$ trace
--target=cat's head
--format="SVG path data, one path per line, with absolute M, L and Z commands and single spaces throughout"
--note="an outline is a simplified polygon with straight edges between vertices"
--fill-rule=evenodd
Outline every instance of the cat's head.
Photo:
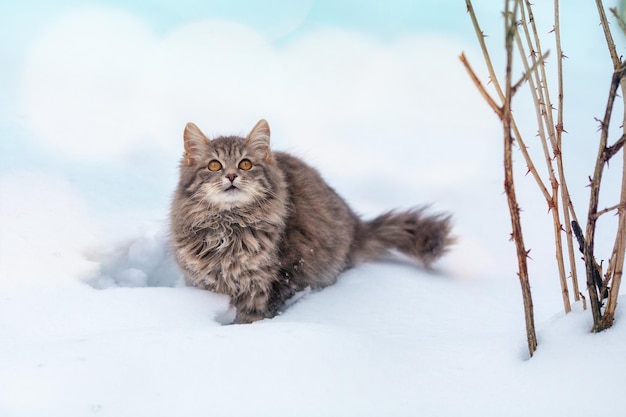
M 194 123 L 187 123 L 184 133 L 184 153 L 181 163 L 181 179 L 179 187 L 190 198 L 204 202 L 213 207 L 226 210 L 264 201 L 276 195 L 276 188 L 282 177 L 278 175 L 274 159 L 270 150 L 270 130 L 266 120 L 260 120 L 246 138 L 231 136 L 209 140 Z

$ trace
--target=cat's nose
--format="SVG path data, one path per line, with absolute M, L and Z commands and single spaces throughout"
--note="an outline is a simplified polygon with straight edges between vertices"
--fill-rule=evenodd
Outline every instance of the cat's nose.
M 226 176 L 232 183 L 237 177 L 237 175 L 233 173 L 229 173 L 231 174 L 227 174 Z

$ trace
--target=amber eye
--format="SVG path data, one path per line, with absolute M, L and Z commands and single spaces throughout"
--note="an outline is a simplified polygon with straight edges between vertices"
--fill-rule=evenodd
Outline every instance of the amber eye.
M 252 165 L 251 161 L 247 159 L 242 159 L 239 164 L 239 168 L 243 170 L 247 170 L 251 169 Z
M 213 172 L 218 171 L 222 168 L 222 164 L 218 161 L 216 160 L 211 160 L 208 165 L 208 169 Z

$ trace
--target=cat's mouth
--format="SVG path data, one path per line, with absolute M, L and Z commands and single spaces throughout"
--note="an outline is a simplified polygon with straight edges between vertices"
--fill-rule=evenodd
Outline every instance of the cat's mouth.
M 225 192 L 232 192 L 240 190 L 236 187 L 237 186 L 231 185 L 229 187 L 225 189 Z

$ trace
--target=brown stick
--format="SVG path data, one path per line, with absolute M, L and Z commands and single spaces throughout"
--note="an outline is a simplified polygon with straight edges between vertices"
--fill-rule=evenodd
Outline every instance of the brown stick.
M 572 218 L 577 221 L 576 215 L 574 209 L 565 177 L 563 164 L 562 151 L 562 133 L 565 132 L 563 112 L 564 102 L 563 65 L 563 61 L 565 57 L 561 47 L 560 26 L 560 19 L 559 0 L 554 0 L 554 24 L 555 41 L 557 52 L 557 70 L 558 90 L 557 107 L 556 142 L 557 148 L 553 150 L 557 165 L 557 170 L 561 183 L 561 199 L 565 226 L 567 249 L 574 299 L 576 301 L 580 301 L 577 269 L 575 252 L 573 242 L 573 236 L 571 226 L 571 222 Z
M 609 207 L 606 208 L 602 210 L 599 210 L 596 214 L 596 218 L 600 217 L 601 215 L 605 214 L 614 210 L 617 210 L 625 207 L 621 204 L 619 204 Z
M 515 15 L 517 4 L 513 13 L 509 13 L 509 3 L 507 0 L 505 13 L 506 29 L 506 47 L 507 55 L 505 87 L 506 91 L 502 115 L 504 139 L 504 169 L 505 179 L 504 183 L 513 231 L 513 239 L 515 243 L 518 261 L 520 285 L 521 285 L 524 306 L 527 338 L 529 353 L 532 357 L 537 347 L 537 342 L 534 323 L 533 305 L 528 273 L 527 262 L 528 252 L 525 247 L 521 225 L 520 212 L 516 197 L 513 172 L 512 151 L 513 140 L 511 118 L 512 82 L 511 78 L 513 51 L 513 42 L 516 30 Z
M 489 94 L 484 87 L 482 83 L 473 70 L 466 57 L 463 52 L 459 57 L 470 77 L 481 94 L 488 104 L 494 111 L 501 120 L 502 118 L 502 109 Z
M 532 358 L 537 346 L 537 340 L 535 331 L 533 305 L 528 274 L 527 262 L 528 252 L 525 248 L 521 226 L 520 211 L 517 201 L 514 183 L 512 155 L 513 140 L 517 139 L 522 153 L 531 172 L 544 196 L 550 197 L 547 190 L 536 170 L 513 118 L 511 110 L 511 101 L 514 93 L 512 83 L 512 69 L 513 41 L 516 31 L 515 16 L 517 8 L 517 2 L 513 13 L 509 13 L 509 1 L 506 2 L 505 20 L 506 24 L 505 28 L 507 52 L 506 81 L 506 94 L 501 88 L 497 78 L 484 40 L 484 36 L 476 19 L 471 0 L 466 0 L 467 8 L 472 20 L 490 76 L 491 81 L 503 105 L 499 106 L 487 92 L 467 61 L 466 57 L 462 54 L 460 58 L 475 84 L 492 109 L 497 113 L 502 121 L 504 141 L 504 170 L 505 177 L 504 186 L 512 224 L 512 237 L 515 244 L 518 262 L 518 277 L 520 281 L 524 306 L 526 330 L 529 353 Z M 523 79 L 531 75 L 527 72 Z
M 610 30 L 604 7 L 601 0 L 596 0 L 596 4 L 600 18 L 605 37 L 611 58 L 615 69 L 620 65 L 620 60 L 616 50 L 615 44 Z
M 622 276 L 626 253 L 626 151 L 622 151 L 623 161 L 620 201 L 617 206 L 618 212 L 618 225 L 613 250 L 606 273 L 606 281 L 611 283 L 611 288 L 604 313 L 597 325 L 594 320 L 594 330 L 599 331 L 611 327 L 613 323 Z M 607 43 L 614 65 L 615 75 L 619 74 L 619 82 L 622 92 L 622 96 L 626 98 L 625 71 L 625 64 L 618 58 L 601 1 L 596 2 L 598 8 Z M 624 147 L 626 133 L 611 146 L 605 148 L 602 157 L 605 163 Z M 626 24 L 613 7 L 611 11 L 616 18 L 622 31 L 626 34 Z M 602 126 L 603 132 L 609 128 L 604 120 Z M 604 211 L 603 210 L 595 213 L 596 220 Z M 626 121 L 626 106 L 624 109 Z M 626 128 L 623 122 L 625 132 Z
M 501 102 L 504 102 L 504 94 L 497 77 L 484 39 L 484 35 L 479 24 L 470 0 L 466 0 L 467 9 L 473 24 L 489 74 L 489 78 Z M 528 151 L 525 143 L 513 116 L 511 114 L 511 123 L 514 136 L 518 142 L 519 148 L 523 156 L 529 172 L 533 177 L 542 194 L 547 199 L 551 199 L 550 194 L 536 168 Z
M 611 283 L 612 291 L 610 291 L 602 321 L 602 326 L 610 327 L 613 322 L 618 299 L 619 291 L 623 274 L 623 267 L 625 262 L 626 250 L 626 152 L 623 152 L 623 159 L 622 188 L 619 212 L 618 227 L 612 255 L 609 261 L 609 265 L 607 269 L 607 275 L 612 276 L 612 281 Z
M 555 130 L 552 117 L 552 107 L 548 90 L 544 67 L 536 64 L 540 61 L 535 56 L 542 53 L 532 13 L 531 5 L 527 2 L 526 7 L 530 17 L 530 22 L 535 35 L 533 43 L 525 16 L 524 1 L 518 0 L 522 16 L 521 25 L 527 43 L 532 51 L 530 55 L 534 66 L 529 66 L 521 36 L 516 36 L 517 46 L 526 72 L 534 75 L 528 79 L 531 93 L 534 103 L 540 141 L 551 186 L 552 192 L 546 199 L 553 221 L 553 233 L 555 245 L 555 257 L 558 269 L 564 310 L 567 314 L 571 311 L 571 307 L 563 254 L 563 247 L 561 235 L 563 229 L 560 218 L 559 199 L 559 190 L 560 184 L 556 177 L 553 165 L 553 155 L 558 154 L 554 150 L 557 145 L 555 139 Z
M 604 153 L 603 158 L 607 161 L 617 153 L 621 150 L 626 142 L 626 134 L 624 134 L 611 146 L 607 147 Z
M 604 155 L 608 139 L 610 121 L 615 100 L 617 96 L 617 91 L 626 68 L 620 64 L 613 75 L 611 86 L 604 117 L 601 123 L 601 131 L 598 155 L 592 179 L 590 185 L 590 196 L 586 230 L 585 235 L 584 257 L 587 277 L 587 286 L 590 297 L 591 306 L 594 323 L 592 330 L 596 332 L 604 330 L 612 324 L 612 319 L 608 320 L 602 320 L 600 297 L 593 278 L 598 274 L 594 251 L 596 226 L 598 215 L 599 192 L 604 168 L 606 161 Z
M 585 237 L 584 256 L 587 275 L 587 285 L 591 300 L 594 324 L 591 331 L 599 332 L 612 326 L 623 269 L 626 241 L 626 209 L 618 209 L 619 220 L 613 252 L 610 259 L 605 281 L 607 286 L 611 281 L 611 288 L 604 314 L 601 311 L 601 306 L 596 288 L 591 285 L 595 275 L 600 273 L 594 254 L 594 242 L 596 225 L 599 215 L 598 207 L 599 191 L 604 167 L 610 157 L 623 147 L 622 137 L 611 148 L 607 147 L 609 128 L 613 108 L 617 95 L 617 89 L 621 86 L 623 95 L 626 90 L 624 83 L 626 72 L 626 64 L 622 63 L 617 54 L 601 0 L 596 0 L 597 7 L 607 44 L 614 66 L 612 81 L 604 117 L 601 123 L 601 133 L 598 154 L 593 176 L 590 185 L 590 199 Z M 626 205 L 626 165 L 624 165 L 622 175 L 622 189 L 618 206 Z M 623 159 L 626 163 L 626 151 Z

